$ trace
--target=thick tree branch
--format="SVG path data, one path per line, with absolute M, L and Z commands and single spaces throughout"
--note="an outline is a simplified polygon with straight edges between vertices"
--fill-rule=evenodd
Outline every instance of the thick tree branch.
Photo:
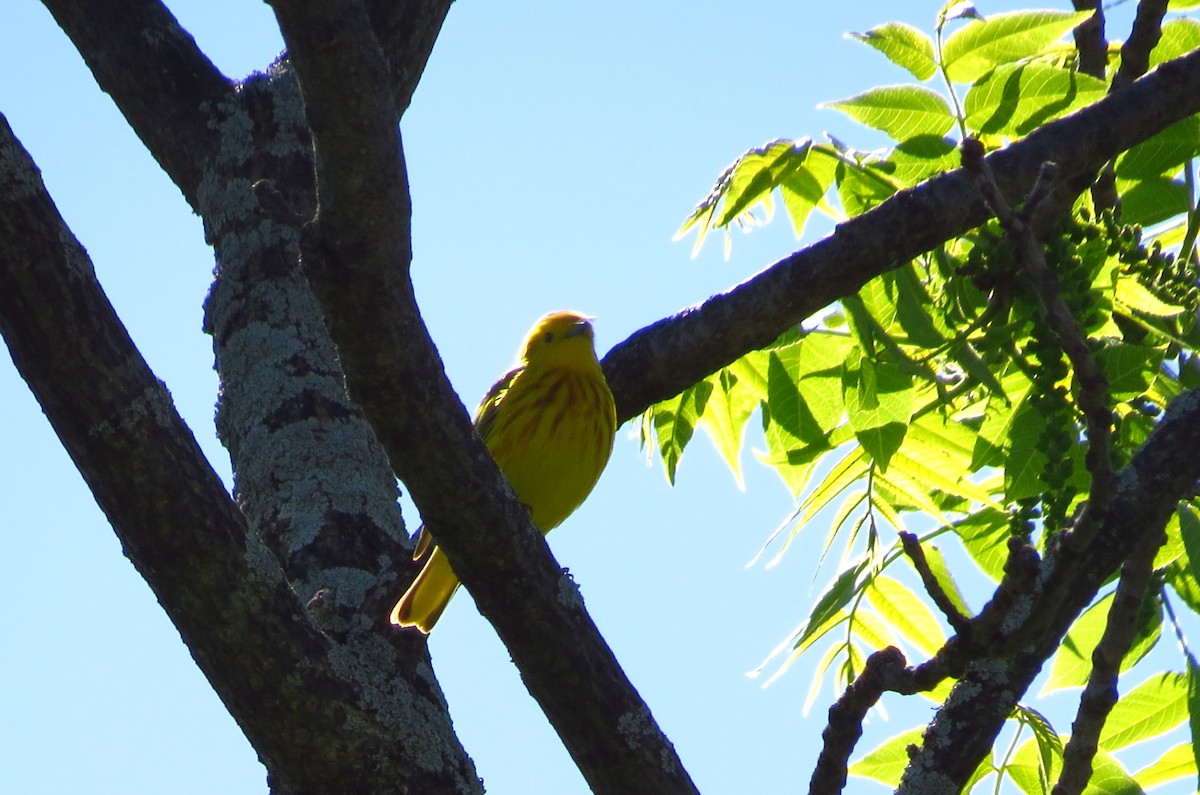
M 314 142 L 319 208 L 302 244 L 306 270 L 323 307 L 347 375 L 348 388 L 376 430 L 397 473 L 406 484 L 462 580 L 509 649 L 526 682 L 595 792 L 643 792 L 695 792 L 675 753 L 589 619 L 575 587 L 554 562 L 544 542 L 504 482 L 452 390 L 419 315 L 407 274 L 409 261 L 408 194 L 384 60 L 360 4 L 350 2 L 319 3 L 308 0 L 276 0 L 273 4 L 300 82 Z
M 109 94 L 146 147 L 183 193 L 193 210 L 197 210 L 196 193 L 209 157 L 214 153 L 217 137 L 209 125 L 219 103 L 232 87 L 159 0 L 43 0 L 44 4 L 81 54 L 101 88 Z
M 368 0 L 367 5 L 369 17 L 376 37 L 387 57 L 393 103 L 398 114 L 402 115 L 409 105 L 451 4 L 451 0 L 410 0 L 404 3 L 393 0 Z
M 474 791 L 479 785 L 460 747 L 437 744 L 440 738 L 453 737 L 440 693 L 426 674 L 429 659 L 413 644 L 341 645 L 317 629 L 274 558 L 247 529 L 246 522 L 173 407 L 165 386 L 148 369 L 99 287 L 86 254 L 57 214 L 35 167 L 0 116 L 0 328 L 13 359 L 119 537 L 128 556 L 156 594 L 199 665 L 264 761 L 279 792 L 323 792 Z
M 616 399 L 619 421 L 627 420 L 657 402 L 673 396 L 751 350 L 766 346 L 784 331 L 841 297 L 856 292 L 866 281 L 985 222 L 991 216 L 970 175 L 959 169 L 893 196 L 874 209 L 838 226 L 829 237 L 786 257 L 741 284 L 638 331 L 606 354 L 603 365 Z M 1200 109 L 1200 50 L 1165 64 L 1129 86 L 1076 113 L 1042 127 L 1024 139 L 987 157 L 1004 195 L 1017 198 L 1028 192 L 1044 162 L 1055 162 L 1063 179 L 1096 171 L 1109 159 Z

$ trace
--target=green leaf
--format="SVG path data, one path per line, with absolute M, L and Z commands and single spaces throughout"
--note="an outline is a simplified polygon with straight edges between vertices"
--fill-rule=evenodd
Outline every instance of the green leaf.
M 837 193 L 846 214 L 851 217 L 858 215 L 876 206 L 894 194 L 901 186 L 878 167 L 844 162 L 839 163 L 836 175 Z
M 874 88 L 850 98 L 824 103 L 820 107 L 833 108 L 842 111 L 861 124 L 882 131 L 898 142 L 921 136 L 942 136 L 954 126 L 953 113 L 943 97 L 936 92 L 920 86 L 902 85 Z
M 723 227 L 762 200 L 780 183 L 782 176 L 802 164 L 811 142 L 807 140 L 797 142 L 786 140 L 777 140 L 745 153 L 733 166 L 723 198 L 723 206 L 712 222 L 714 228 Z
M 912 187 L 931 176 L 955 169 L 960 165 L 961 159 L 956 143 L 949 138 L 926 135 L 913 137 L 901 142 L 888 154 L 886 162 L 892 169 L 891 176 L 902 187 Z
M 1188 504 L 1180 504 L 1176 511 L 1176 516 L 1179 522 L 1181 538 L 1187 555 L 1188 569 L 1195 578 L 1200 580 L 1200 517 L 1192 506 Z
M 843 335 L 814 332 L 805 336 L 801 341 L 774 349 L 767 353 L 765 429 L 769 448 L 782 454 L 808 445 L 827 450 L 830 446 L 827 435 L 844 416 L 840 393 L 842 362 L 853 343 Z
M 751 352 L 730 364 L 727 368 L 732 375 L 736 377 L 739 384 L 752 392 L 756 399 L 764 402 L 767 398 L 767 367 L 769 352 L 760 350 Z
M 692 437 L 699 416 L 704 410 L 708 397 L 712 390 L 711 383 L 700 382 L 674 398 L 655 405 L 651 414 L 656 438 L 669 482 L 673 484 L 677 466 L 683 451 Z
M 1007 550 L 1007 543 L 1010 536 L 1008 517 L 1002 511 L 986 508 L 954 524 L 952 528 L 961 539 L 965 549 L 974 562 L 994 581 L 999 582 L 1003 576 L 1003 568 L 1008 555 Z
M 1128 344 L 1117 344 L 1101 348 L 1095 352 L 1096 360 L 1108 378 L 1111 398 L 1119 402 L 1130 401 L 1146 392 L 1156 377 L 1164 355 L 1164 350 Z
M 1167 672 L 1152 677 L 1121 697 L 1109 715 L 1099 738 L 1100 746 L 1111 752 L 1144 740 L 1159 736 L 1182 724 L 1188 717 L 1188 703 L 1189 695 L 1187 677 L 1179 673 Z
M 849 421 L 859 442 L 881 468 L 886 468 L 889 460 L 902 443 L 912 414 L 914 395 L 912 376 L 889 363 L 873 364 L 870 359 L 862 359 L 856 367 L 846 366 L 843 379 L 843 397 Z
M 872 481 L 874 488 L 872 505 L 884 511 L 886 519 L 898 530 L 905 530 L 899 516 L 899 512 L 921 511 L 942 523 L 948 523 L 949 519 L 943 515 L 940 508 L 933 499 L 925 485 L 909 475 L 900 467 L 893 466 L 885 473 L 877 469 L 873 472 Z
M 876 471 L 872 480 L 873 486 L 870 493 L 870 500 L 871 508 L 888 524 L 898 532 L 906 531 L 906 527 L 900 515 L 901 511 L 913 509 L 909 506 L 915 505 L 911 499 L 905 500 L 910 496 L 898 490 L 894 484 L 885 479 Z M 848 543 L 853 543 L 853 537 Z
M 1165 581 L 1170 584 L 1177 596 L 1195 613 L 1200 613 L 1200 581 L 1193 572 L 1185 554 L 1178 560 L 1168 566 L 1165 573 Z
M 732 220 L 743 217 L 756 205 L 762 203 L 769 209 L 771 192 L 791 174 L 803 166 L 812 142 L 806 139 L 798 141 L 778 139 L 749 150 L 724 170 L 707 196 L 696 205 L 674 236 L 675 241 L 681 239 L 694 229 L 698 233 L 691 255 L 697 255 L 710 230 L 727 226 Z
M 1197 772 L 1197 763 L 1191 743 L 1181 743 L 1172 747 L 1155 761 L 1135 773 L 1134 777 L 1142 788 L 1149 789 L 1189 776 L 1195 776 Z
M 907 469 L 915 473 L 920 466 L 921 477 L 926 478 L 930 486 L 946 494 L 987 505 L 999 511 L 1004 509 L 986 489 L 969 479 L 972 470 L 973 452 L 978 435 L 964 423 L 948 420 L 940 414 L 931 412 L 910 423 L 900 454 L 914 463 Z
M 933 76 L 937 70 L 932 42 L 928 35 L 914 27 L 898 22 L 890 22 L 870 29 L 864 34 L 854 33 L 848 34 L 853 38 L 862 42 L 881 52 L 893 63 L 905 69 L 917 79 L 923 81 Z
M 862 610 L 856 610 L 853 615 L 851 623 L 852 629 L 855 639 L 868 648 L 876 650 L 899 645 L 899 640 L 885 619 L 868 611 Z
M 1105 629 L 1115 594 L 1110 592 L 1087 609 L 1072 626 L 1052 662 L 1050 676 L 1042 691 L 1041 696 L 1060 689 L 1085 685 L 1092 669 L 1092 654 Z M 1120 671 L 1126 671 L 1149 653 L 1161 635 L 1161 602 L 1155 594 L 1148 600 L 1139 616 L 1139 626 L 1135 640 L 1120 667 Z
M 1131 274 L 1123 274 L 1118 277 L 1116 285 L 1115 303 L 1120 307 L 1154 317 L 1173 317 L 1183 312 L 1183 307 L 1167 303 L 1161 300 L 1156 296 L 1135 276 Z
M 1161 30 L 1161 38 L 1150 54 L 1149 64 L 1152 68 L 1167 60 L 1174 59 L 1200 47 L 1200 22 L 1190 18 L 1168 20 L 1163 24 Z M 1170 5 L 1172 11 L 1200 5 L 1198 2 L 1183 3 L 1173 0 Z
M 809 216 L 814 208 L 824 206 L 824 197 L 833 183 L 841 160 L 824 145 L 811 145 L 802 165 L 784 174 L 779 186 L 785 207 L 797 238 L 802 236 Z
M 1193 762 L 1200 768 L 1200 669 L 1190 651 L 1185 654 L 1187 665 L 1187 704 Z M 1198 776 L 1197 791 L 1200 791 L 1200 776 Z
M 847 644 L 843 642 L 830 646 L 818 661 L 815 667 L 810 686 L 803 709 L 803 714 L 808 715 L 812 705 L 815 701 L 827 672 L 839 654 L 847 648 Z M 788 659 L 771 678 L 768 683 L 775 679 L 800 655 L 796 651 Z
M 863 587 L 859 579 L 867 564 L 863 561 L 840 574 L 817 601 L 799 632 L 795 634 L 790 643 L 794 649 L 806 648 L 810 640 L 815 640 L 819 633 L 823 634 L 828 631 L 830 622 L 836 620 L 839 614 Z
M 1092 776 L 1085 791 L 1086 795 L 1143 795 L 1143 790 L 1115 759 L 1101 749 L 1094 755 Z M 1039 795 L 1048 791 L 1042 787 L 1041 755 L 1036 740 L 1030 739 L 1022 744 L 1014 754 L 1006 770 L 1022 792 Z M 1061 768 L 1061 760 L 1055 760 L 1054 768 L 1049 772 L 1049 780 L 1054 782 Z
M 865 591 L 865 597 L 880 614 L 899 634 L 902 638 L 932 658 L 945 641 L 945 634 L 938 620 L 921 599 L 899 581 L 885 575 L 877 575 Z
M 1063 743 L 1051 724 L 1040 712 L 1022 704 L 1018 704 L 1014 711 L 1014 716 L 1023 724 L 1032 730 L 1038 752 L 1039 766 L 1039 776 L 1043 791 L 1047 790 L 1052 771 L 1060 767 L 1063 755 Z
M 1158 572 L 1178 560 L 1186 554 L 1180 526 L 1180 518 L 1177 511 L 1168 521 L 1165 529 L 1166 541 L 1159 550 L 1152 566 L 1152 570 Z
M 1088 75 L 1045 64 L 1003 64 L 981 79 L 968 91 L 964 100 L 965 123 L 969 129 L 983 134 L 1022 137 L 1042 125 L 1102 98 L 1106 90 L 1105 82 Z
M 1188 187 L 1182 180 L 1174 179 L 1164 176 L 1155 176 L 1132 179 L 1117 178 L 1116 188 L 1121 197 L 1122 211 L 1121 216 L 1123 223 L 1146 225 L 1155 224 L 1185 213 L 1190 209 L 1190 193 Z
M 1060 689 L 1083 686 L 1087 681 L 1091 671 L 1091 654 L 1102 635 L 1114 596 L 1111 592 L 1086 609 L 1070 628 L 1057 654 L 1053 657 L 1050 676 L 1039 695 L 1043 696 Z
M 972 381 L 985 387 L 994 395 L 989 404 L 989 415 L 1006 417 L 1011 421 L 1013 412 L 1010 403 L 1015 397 L 996 377 L 989 366 L 979 356 L 971 344 L 964 340 L 951 346 L 949 353 Z M 994 443 L 995 440 L 981 435 L 981 439 Z M 1022 386 L 1028 389 L 1028 381 L 1023 381 Z
M 707 380 L 712 390 L 706 402 L 704 411 L 699 418 L 699 423 L 731 470 L 739 487 L 744 489 L 740 456 L 745 425 L 759 404 L 757 397 L 748 389 L 739 387 L 739 382 L 729 369 L 723 369 Z
M 1173 171 L 1200 152 L 1200 117 L 1190 116 L 1158 133 L 1151 138 L 1133 147 L 1121 155 L 1116 164 L 1116 172 L 1119 177 L 1132 179 L 1154 177 Z
M 918 727 L 899 734 L 885 741 L 860 759 L 851 763 L 848 769 L 848 774 L 877 781 L 890 787 L 897 786 L 904 771 L 910 761 L 907 749 L 910 745 L 921 745 L 924 728 Z
M 986 21 L 974 21 L 954 33 L 946 40 L 942 50 L 943 64 L 951 80 L 957 83 L 971 83 L 1001 64 L 1011 63 L 1030 57 L 1056 41 L 1089 16 L 1092 12 L 1067 12 L 1044 10 L 1040 11 L 1021 11 L 990 16 Z
M 908 338 L 913 344 L 926 348 L 937 348 L 945 342 L 945 338 L 930 318 L 930 306 L 932 302 L 928 293 L 917 277 L 914 266 L 910 263 L 892 272 L 893 281 L 896 291 L 895 300 L 896 318 Z
M 832 467 L 822 482 L 814 488 L 797 510 L 798 513 L 803 512 L 800 524 L 806 523 L 818 512 L 827 506 L 843 491 L 853 483 L 867 474 L 871 463 L 861 447 L 855 446 L 848 450 L 845 456 Z
M 1092 776 L 1085 791 L 1085 795 L 1144 795 L 1144 791 L 1138 783 L 1124 768 L 1117 760 L 1101 750 L 1097 752 L 1093 760 L 1093 771 Z
M 1026 400 L 1017 409 L 1010 429 L 1009 448 L 1006 452 L 1005 471 L 1005 495 L 1009 501 L 1040 495 L 1045 490 L 1041 479 L 1046 457 L 1040 446 L 1040 439 L 1046 424 L 1045 418 Z

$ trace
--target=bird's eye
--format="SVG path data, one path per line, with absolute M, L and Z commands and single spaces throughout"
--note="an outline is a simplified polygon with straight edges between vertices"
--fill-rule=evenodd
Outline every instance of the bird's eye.
M 543 335 L 543 339 L 545 343 L 551 343 L 554 339 L 554 333 L 548 331 Z

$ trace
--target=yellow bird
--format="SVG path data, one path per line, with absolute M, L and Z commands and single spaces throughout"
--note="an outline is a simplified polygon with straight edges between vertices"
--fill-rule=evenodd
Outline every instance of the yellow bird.
M 562 310 L 542 317 L 527 335 L 515 367 L 491 387 L 476 413 L 475 427 L 519 499 L 529 511 L 534 524 L 545 534 L 559 525 L 586 499 L 610 458 L 616 427 L 615 404 L 595 353 L 593 328 L 587 316 Z M 426 527 L 420 528 L 413 560 L 426 559 L 422 570 L 392 611 L 390 623 L 430 632 L 460 584 L 449 563 Z

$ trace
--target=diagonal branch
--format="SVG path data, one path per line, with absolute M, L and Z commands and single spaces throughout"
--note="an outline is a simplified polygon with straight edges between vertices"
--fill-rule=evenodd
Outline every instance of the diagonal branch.
M 319 208 L 302 241 L 306 273 L 322 303 L 347 376 L 347 386 L 375 429 L 398 475 L 406 483 L 458 574 L 509 649 L 526 682 L 595 792 L 689 793 L 696 791 L 675 753 L 587 615 L 574 584 L 566 577 L 499 473 L 454 394 L 418 312 L 409 279 L 409 200 L 386 65 L 360 3 L 275 0 L 273 5 L 300 82 L 314 144 Z
M 427 679 L 428 659 L 414 644 L 397 639 L 390 650 L 376 642 L 367 656 L 361 649 L 337 644 L 315 626 L 273 557 L 253 534 L 171 403 L 166 387 L 149 370 L 97 284 L 89 259 L 55 210 L 35 167 L 0 116 L 0 331 L 16 364 L 113 527 L 128 556 L 156 594 L 206 676 L 260 755 L 281 792 L 393 792 L 403 785 L 420 792 L 478 791 L 475 774 L 456 742 L 435 684 Z M 86 621 L 86 604 L 77 618 Z
M 638 331 L 606 354 L 603 365 L 617 402 L 618 420 L 628 420 L 654 403 L 670 398 L 749 351 L 764 347 L 784 331 L 840 297 L 854 293 L 870 279 L 985 222 L 991 215 L 974 187 L 973 177 L 959 169 L 893 196 L 875 208 L 838 226 L 832 235 L 782 259 L 741 284 Z M 1004 195 L 1015 198 L 1028 192 L 1044 162 L 1055 162 L 1064 181 L 1078 174 L 1095 172 L 1110 158 L 1200 110 L 1200 54 L 1199 50 L 1158 67 L 1150 74 L 1078 112 L 1040 128 L 1026 138 L 987 158 Z
M 232 86 L 199 49 L 192 38 L 159 0 L 43 0 L 44 4 L 80 52 L 102 90 L 110 95 L 143 143 L 182 192 L 193 209 L 197 210 L 196 191 L 201 181 L 208 156 L 215 151 L 217 138 L 209 123 L 220 101 Z
M 1078 795 L 1083 792 L 1093 772 L 1093 761 L 1104 725 L 1118 698 L 1117 684 L 1120 668 L 1136 637 L 1139 613 L 1149 588 L 1153 570 L 1153 562 L 1164 538 L 1147 534 L 1124 565 L 1104 631 L 1092 654 L 1092 670 L 1080 701 L 1071 736 L 1064 750 L 1062 771 L 1051 795 Z

